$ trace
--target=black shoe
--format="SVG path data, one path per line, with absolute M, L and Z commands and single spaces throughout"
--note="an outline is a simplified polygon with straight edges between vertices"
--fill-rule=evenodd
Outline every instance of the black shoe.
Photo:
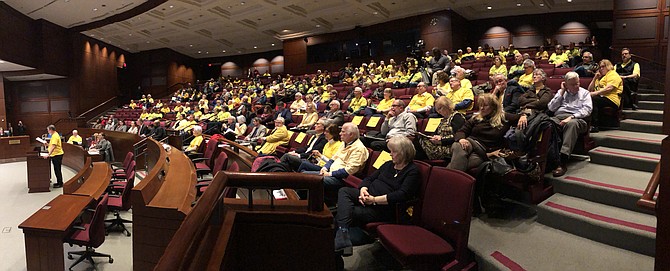
M 635 104 L 632 105 L 632 110 L 635 111 L 639 109 L 639 106 Z
M 593 126 L 591 127 L 589 132 L 592 133 L 597 133 L 599 132 L 599 128 L 595 126 Z
M 349 237 L 348 230 L 347 228 L 339 228 L 336 233 L 335 240 L 335 251 L 339 253 L 342 253 L 342 256 L 351 256 L 353 253 L 353 245 Z
M 53 185 L 53 188 L 62 188 L 63 186 L 63 184 L 61 183 L 57 183 Z

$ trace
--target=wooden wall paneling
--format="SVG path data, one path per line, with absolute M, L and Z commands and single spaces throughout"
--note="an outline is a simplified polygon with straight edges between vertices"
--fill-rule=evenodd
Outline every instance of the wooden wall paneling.
M 286 73 L 293 74 L 303 74 L 307 72 L 305 68 L 307 60 L 307 46 L 301 37 L 297 39 L 287 40 L 283 42 L 285 60 L 285 64 L 284 68 Z
M 5 24 L 0 29 L 0 59 L 6 60 L 18 64 L 31 67 L 38 67 L 40 60 L 38 33 L 34 21 L 27 16 L 15 10 L 5 3 L 0 1 L 0 16 Z
M 616 21 L 614 34 L 614 39 L 619 40 L 647 39 L 655 39 L 657 36 L 657 16 L 651 16 L 649 17 L 623 18 L 618 18 Z
M 628 10 L 651 9 L 656 9 L 659 7 L 658 6 L 662 5 L 662 1 L 656 0 L 637 0 L 633 1 L 625 0 L 614 0 L 614 4 L 617 10 Z

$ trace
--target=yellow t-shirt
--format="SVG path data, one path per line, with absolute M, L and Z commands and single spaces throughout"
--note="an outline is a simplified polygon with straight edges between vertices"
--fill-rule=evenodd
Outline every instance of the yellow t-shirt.
M 390 109 L 392 105 L 395 100 L 393 97 L 392 99 L 386 100 L 387 99 L 382 99 L 377 106 L 377 110 L 384 111 Z
M 165 114 L 170 113 L 170 108 L 166 106 L 167 107 L 163 107 L 160 109 L 160 113 L 161 112 Z
M 320 101 L 326 101 L 330 100 L 330 93 L 329 93 L 326 91 L 324 91 L 321 95 Z
M 460 112 L 464 114 L 469 110 L 473 109 L 474 104 L 474 94 L 471 88 L 466 88 L 462 87 L 455 91 L 449 91 L 446 95 L 446 97 L 452 101 L 452 103 L 457 104 L 467 99 L 472 100 L 473 102 L 466 108 L 458 110 Z
M 201 135 L 196 137 L 190 142 L 188 149 L 190 149 L 194 152 L 196 152 L 198 149 L 203 140 L 203 136 Z
M 360 110 L 364 107 L 367 106 L 367 101 L 365 97 L 361 96 L 360 98 L 353 98 L 350 103 L 349 106 L 351 108 L 355 111 Z
M 73 135 L 71 136 L 70 136 L 67 142 L 67 143 L 72 144 L 75 142 L 78 142 L 76 143 L 81 144 L 83 140 L 82 140 L 81 136 L 77 135 Z
M 329 159 L 333 157 L 339 150 L 342 147 L 343 143 L 342 141 L 334 141 L 326 143 L 326 144 L 323 149 L 322 155 L 326 157 L 326 159 Z M 322 167 L 325 166 L 326 162 L 322 160 L 326 160 L 324 159 L 323 159 L 318 162 L 318 165 Z
M 56 132 L 54 132 L 51 137 L 50 141 L 49 142 L 49 146 L 54 145 L 53 150 L 50 155 L 52 157 L 59 155 L 63 155 L 64 153 L 62 147 L 62 141 L 60 135 Z
M 218 121 L 222 122 L 227 120 L 231 115 L 230 112 L 224 111 L 222 111 L 217 114 L 217 121 Z
M 491 67 L 489 71 L 489 75 L 492 76 L 496 74 L 502 74 L 506 76 L 507 76 L 507 69 L 506 65 L 500 65 L 500 67 L 496 68 L 495 65 Z
M 533 85 L 533 82 L 532 73 L 528 74 L 524 74 L 519 77 L 518 83 L 523 86 L 528 87 Z
M 273 97 L 273 90 L 272 88 L 268 88 L 265 90 L 265 94 L 267 98 L 269 98 Z
M 623 91 L 623 82 L 619 75 L 617 74 L 615 70 L 611 70 L 606 73 L 603 77 L 598 80 L 596 86 L 596 91 L 604 88 L 611 84 L 614 86 L 614 89 L 608 93 L 600 95 L 607 98 L 620 107 L 620 95 Z
M 421 95 L 417 94 L 413 96 L 408 106 L 409 106 L 410 110 L 418 110 L 426 107 L 427 106 L 431 106 L 431 108 L 434 104 L 434 97 L 430 94 L 427 92 L 425 92 Z
M 482 51 L 483 52 L 476 52 L 474 56 L 475 56 L 476 60 L 477 59 L 485 58 L 486 57 L 486 53 Z
M 556 53 L 552 53 L 552 54 L 549 59 L 549 63 L 555 64 L 560 63 L 564 63 L 568 61 L 569 59 L 568 54 L 564 52 L 563 54 L 557 55 Z

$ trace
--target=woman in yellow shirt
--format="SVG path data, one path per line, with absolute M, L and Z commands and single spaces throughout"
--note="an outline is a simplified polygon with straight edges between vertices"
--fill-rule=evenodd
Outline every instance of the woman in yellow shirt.
M 384 97 L 376 106 L 377 107 L 369 107 L 365 109 L 365 115 L 368 116 L 374 116 L 372 115 L 382 116 L 384 115 L 390 110 L 393 103 L 395 99 L 393 97 L 392 89 L 390 88 L 385 88 L 383 93 Z
M 598 132 L 599 120 L 603 118 L 599 115 L 599 111 L 606 107 L 610 107 L 615 109 L 619 108 L 621 100 L 620 96 L 623 91 L 623 82 L 619 75 L 615 71 L 614 66 L 609 60 L 604 59 L 599 62 L 599 69 L 589 85 L 589 90 L 591 93 L 593 108 L 591 115 L 592 121 L 592 125 L 591 132 Z
M 340 138 L 340 128 L 335 124 L 330 124 L 327 128 L 326 126 L 324 133 L 325 137 L 328 141 L 324 147 L 322 153 L 317 150 L 312 151 L 312 155 L 316 160 L 316 164 L 308 161 L 303 161 L 298 168 L 297 172 L 310 171 L 317 171 L 321 169 L 344 145 Z
M 299 124 L 295 127 L 299 130 L 308 130 L 318 121 L 319 117 L 317 111 L 316 113 L 316 108 L 313 102 L 310 102 L 306 104 L 306 112 L 300 124 Z
M 489 76 L 492 76 L 496 74 L 502 74 L 506 76 L 507 76 L 508 73 L 506 65 L 503 65 L 502 57 L 498 56 L 495 56 L 494 59 L 494 65 L 490 68 L 489 72 Z
M 518 82 L 521 86 L 527 89 L 531 87 L 534 83 L 533 82 L 532 74 L 535 69 L 535 65 L 533 61 L 529 59 L 527 59 L 523 61 L 524 74 L 519 77 Z

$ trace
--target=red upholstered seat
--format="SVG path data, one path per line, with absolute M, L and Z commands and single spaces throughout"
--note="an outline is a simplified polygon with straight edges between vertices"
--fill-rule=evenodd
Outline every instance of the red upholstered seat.
M 393 255 L 402 255 L 400 262 L 406 263 L 406 265 L 422 265 L 428 262 L 433 262 L 435 258 L 447 258 L 454 253 L 454 248 L 446 241 L 439 236 L 423 228 L 411 225 L 400 225 L 388 224 L 379 226 L 377 230 L 380 236 L 381 241 L 388 244 L 386 247 Z

